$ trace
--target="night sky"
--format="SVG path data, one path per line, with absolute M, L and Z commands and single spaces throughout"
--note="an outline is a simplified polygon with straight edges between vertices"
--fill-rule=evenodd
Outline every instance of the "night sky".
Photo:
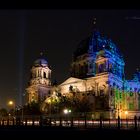
M 0 75 L 0 107 L 6 107 L 7 101 L 10 99 L 15 100 L 17 105 L 19 102 L 19 93 L 24 93 L 29 81 L 30 77 L 30 70 L 34 61 L 38 58 L 42 51 L 46 57 L 48 62 L 52 69 L 52 81 L 55 79 L 60 83 L 67 79 L 69 76 L 69 70 L 73 52 L 77 47 L 80 41 L 88 37 L 92 32 L 94 28 L 93 22 L 93 18 L 96 17 L 97 19 L 97 27 L 102 34 L 112 39 L 122 52 L 124 58 L 125 64 L 125 73 L 127 79 L 131 79 L 134 72 L 135 72 L 136 68 L 140 67 L 140 10 L 86 10 L 54 10 L 48 9 L 50 10 L 0 10 L 0 56 L 1 60 Z

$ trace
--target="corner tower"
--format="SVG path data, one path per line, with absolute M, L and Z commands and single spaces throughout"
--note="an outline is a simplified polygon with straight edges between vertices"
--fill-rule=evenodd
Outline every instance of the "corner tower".
M 29 85 L 28 89 L 27 87 L 28 99 L 28 103 L 35 102 L 39 103 L 44 101 L 49 95 L 51 87 L 51 69 L 49 68 L 47 60 L 46 61 L 45 57 L 42 56 L 36 60 L 33 65 L 31 69 L 31 79 Z

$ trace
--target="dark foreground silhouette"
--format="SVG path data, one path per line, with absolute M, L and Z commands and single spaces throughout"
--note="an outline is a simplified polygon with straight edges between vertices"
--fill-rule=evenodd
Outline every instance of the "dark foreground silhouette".
M 133 139 L 140 138 L 140 131 L 136 130 L 126 130 L 108 129 L 90 129 L 78 128 L 54 127 L 28 127 L 17 126 L 13 127 L 0 127 L 0 136 L 7 139 L 11 140 L 12 139 L 16 140 L 16 139 L 20 140 L 18 139 L 43 139 L 45 138 L 46 140 L 50 138 L 53 139 L 62 139 L 60 140 L 66 139 L 64 140 L 71 139 L 83 139 L 87 140 L 92 138 L 93 139 L 97 138 L 112 139 L 112 140 L 115 139 L 119 140 L 122 139 L 128 139 L 132 138 Z

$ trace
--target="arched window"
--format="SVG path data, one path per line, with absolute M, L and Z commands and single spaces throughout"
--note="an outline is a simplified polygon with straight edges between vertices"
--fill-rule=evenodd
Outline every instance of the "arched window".
M 104 64 L 100 64 L 98 68 L 98 73 L 100 73 L 104 72 Z
M 112 64 L 109 64 L 109 72 L 112 72 Z
M 43 76 L 45 79 L 46 77 L 46 73 L 44 71 Z
M 113 88 L 111 88 L 110 95 L 113 96 L 114 95 L 113 92 Z

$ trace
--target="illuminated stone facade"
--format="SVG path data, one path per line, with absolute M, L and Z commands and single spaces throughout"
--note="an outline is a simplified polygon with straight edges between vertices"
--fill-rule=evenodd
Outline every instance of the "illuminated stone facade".
M 42 57 L 40 58 L 35 61 L 33 66 L 31 70 L 31 78 L 29 86 L 26 90 L 27 90 L 28 99 L 28 103 L 35 102 L 40 103 L 42 102 L 49 96 L 51 88 L 51 71 L 49 67 L 48 68 L 48 63 L 45 58 Z
M 28 103 L 35 102 L 42 102 L 42 110 L 45 110 L 46 101 L 47 103 L 51 102 L 51 99 L 54 98 L 57 100 L 57 93 L 60 93 L 65 96 L 70 96 L 72 92 L 78 95 L 84 95 L 88 96 L 88 102 L 92 103 L 93 109 L 91 110 L 94 118 L 98 118 L 101 116 L 105 118 L 116 118 L 119 116 L 122 118 L 134 118 L 135 115 L 140 117 L 140 73 L 138 70 L 134 75 L 133 80 L 125 80 L 124 68 L 125 64 L 122 55 L 117 47 L 111 39 L 108 39 L 102 36 L 99 32 L 95 30 L 90 37 L 82 41 L 81 42 L 76 50 L 73 55 L 73 60 L 71 64 L 71 77 L 69 78 L 61 84 L 55 87 L 51 87 L 51 71 L 46 60 L 42 58 L 36 60 L 31 70 L 32 78 L 31 78 L 29 87 L 27 88 L 28 98 Z
M 114 118 L 118 117 L 118 115 L 122 118 L 140 116 L 140 73 L 138 72 L 134 75 L 134 79 L 130 80 L 125 80 L 124 68 L 125 64 L 122 56 L 119 50 L 112 40 L 106 38 L 101 36 L 101 35 L 98 31 L 94 31 L 92 35 L 88 38 L 82 41 L 79 45 L 73 56 L 73 61 L 71 65 L 71 77 L 58 86 L 58 87 L 63 95 L 69 95 L 70 91 L 70 87 L 72 87 L 73 92 L 78 93 L 86 93 L 90 97 L 88 102 L 93 102 L 93 113 L 95 118 L 99 118 L 101 116 L 105 118 Z

